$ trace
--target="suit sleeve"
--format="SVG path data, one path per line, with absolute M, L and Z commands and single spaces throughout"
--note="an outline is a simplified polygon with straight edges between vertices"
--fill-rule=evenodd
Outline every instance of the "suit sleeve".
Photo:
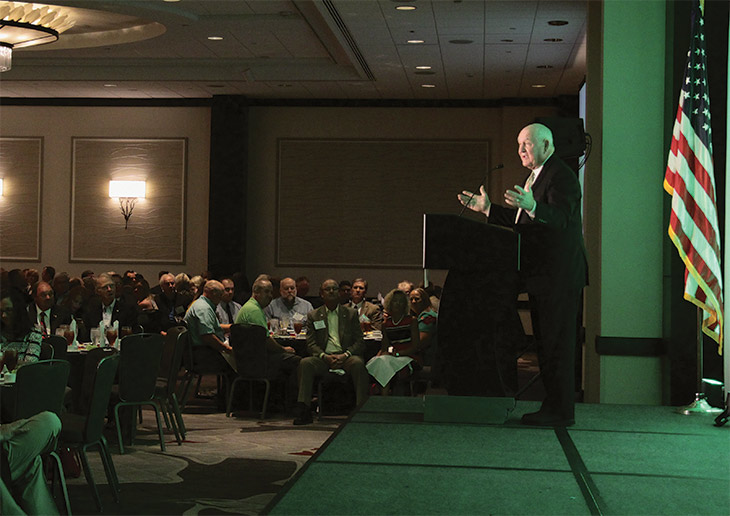
M 551 174 L 543 192 L 536 196 L 537 206 L 534 221 L 558 229 L 564 229 L 568 227 L 569 221 L 574 219 L 580 207 L 581 192 L 578 180 L 574 173 L 566 166 L 556 163 L 554 173 Z
M 306 327 L 307 327 L 306 336 L 307 348 L 311 356 L 318 356 L 325 351 L 317 344 L 316 339 L 316 331 L 314 327 L 314 315 L 318 312 L 315 310 L 308 313 Z
M 350 351 L 354 355 L 363 356 L 365 348 L 363 335 L 358 316 L 356 311 L 353 310 L 348 320 L 349 332 L 352 337 L 352 344 L 345 349 Z

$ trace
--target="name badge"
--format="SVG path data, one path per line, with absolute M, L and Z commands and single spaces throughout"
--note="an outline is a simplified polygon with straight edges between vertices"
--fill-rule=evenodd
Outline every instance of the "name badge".
M 325 329 L 326 326 L 324 321 L 322 320 L 315 320 L 314 323 L 314 328 L 317 330 Z

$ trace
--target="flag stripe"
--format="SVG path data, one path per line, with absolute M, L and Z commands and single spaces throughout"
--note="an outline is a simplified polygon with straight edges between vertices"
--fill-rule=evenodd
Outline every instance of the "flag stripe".
M 703 29 L 704 24 L 697 0 L 693 1 L 692 36 L 686 64 L 684 84 L 680 92 L 677 112 L 672 132 L 672 138 L 663 187 L 672 196 L 671 211 L 668 233 L 686 267 L 684 298 L 703 310 L 702 330 L 718 342 L 718 351 L 722 353 L 723 337 L 723 309 L 722 272 L 720 260 L 720 243 L 712 151 L 710 100 L 707 84 L 706 56 Z

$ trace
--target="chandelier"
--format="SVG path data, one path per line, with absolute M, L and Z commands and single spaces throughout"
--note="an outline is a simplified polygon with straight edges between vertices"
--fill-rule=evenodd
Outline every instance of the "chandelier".
M 60 34 L 73 26 L 75 22 L 62 7 L 35 3 L 0 1 L 0 72 L 11 70 L 13 49 L 40 45 L 54 42 L 58 40 Z

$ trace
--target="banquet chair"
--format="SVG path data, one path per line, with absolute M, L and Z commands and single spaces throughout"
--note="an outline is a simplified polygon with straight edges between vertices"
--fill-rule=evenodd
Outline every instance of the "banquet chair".
M 27 364 L 17 369 L 16 381 L 14 389 L 15 397 L 15 411 L 13 420 L 27 418 L 44 411 L 50 411 L 60 416 L 70 369 L 69 361 L 50 359 Z
M 14 398 L 11 402 L 14 406 L 13 420 L 28 418 L 45 411 L 50 411 L 60 416 L 70 369 L 70 365 L 67 361 L 50 359 L 28 364 L 18 369 L 16 377 L 16 382 L 13 390 Z M 48 454 L 48 458 L 53 459 L 54 475 L 51 481 L 54 486 L 56 477 L 59 482 L 65 505 L 67 514 L 71 514 L 70 503 L 60 456 L 53 450 Z
M 62 446 L 66 446 L 78 451 L 85 477 L 93 495 L 98 511 L 102 512 L 102 504 L 87 457 L 86 451 L 93 446 L 97 446 L 108 482 L 115 502 L 119 503 L 119 483 L 107 442 L 102 432 L 104 427 L 112 387 L 119 363 L 119 354 L 113 353 L 96 353 L 90 359 L 97 364 L 89 388 L 89 398 L 88 410 L 84 415 L 66 412 L 61 415 L 62 429 L 59 440 Z
M 235 388 L 241 382 L 249 382 L 249 407 L 253 408 L 253 385 L 258 382 L 264 384 L 265 388 L 260 419 L 265 419 L 271 386 L 271 382 L 279 376 L 279 370 L 270 370 L 268 360 L 266 340 L 268 336 L 267 330 L 261 326 L 235 324 L 231 326 L 230 344 L 233 349 L 238 374 L 231 385 L 228 393 L 226 415 L 230 418 Z
M 182 361 L 185 373 L 181 383 L 181 392 L 179 397 L 181 410 L 184 410 L 191 393 L 192 382 L 196 382 L 195 387 L 192 393 L 195 397 L 199 397 L 199 389 L 204 375 L 215 374 L 216 376 L 217 390 L 219 394 L 225 390 L 226 395 L 223 399 L 227 399 L 228 379 L 227 375 L 218 371 L 212 371 L 200 366 L 194 362 L 191 339 L 187 338 L 187 343 L 183 352 L 183 356 Z
M 68 346 L 67 342 L 65 338 L 59 335 L 49 335 L 43 340 L 52 346 L 53 350 L 53 358 L 56 359 L 66 360 L 67 356 L 67 352 Z
M 160 406 L 155 397 L 155 386 L 163 349 L 163 339 L 161 334 L 151 334 L 141 333 L 125 336 L 120 343 L 119 386 L 112 389 L 118 396 L 119 401 L 114 404 L 114 418 L 117 430 L 119 448 L 120 454 L 124 454 L 124 446 L 122 438 L 122 429 L 119 414 L 119 408 L 127 406 L 134 407 L 151 406 L 155 412 L 161 450 L 165 452 L 165 443 L 160 418 Z M 131 437 L 133 445 L 136 426 L 135 411 L 131 411 Z
M 183 353 L 187 345 L 188 338 L 187 329 L 182 326 L 169 328 L 165 337 L 162 358 L 155 388 L 155 398 L 161 406 L 167 429 L 172 429 L 179 445 L 186 435 L 186 431 L 176 391 L 177 382 L 182 362 Z
M 41 348 L 39 358 L 40 362 L 41 361 L 49 360 L 54 358 L 54 349 L 52 345 L 45 340 L 41 344 Z

